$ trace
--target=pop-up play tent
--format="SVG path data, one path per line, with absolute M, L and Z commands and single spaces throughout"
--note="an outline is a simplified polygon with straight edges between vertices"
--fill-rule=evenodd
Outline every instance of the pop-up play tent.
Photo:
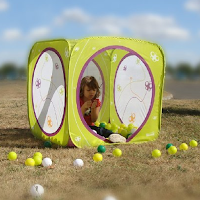
M 155 140 L 158 136 L 161 126 L 161 114 L 165 63 L 164 54 L 161 48 L 156 44 L 145 41 L 130 38 L 108 37 L 89 37 L 84 39 L 76 40 L 59 39 L 57 40 L 43 41 L 35 43 L 30 52 L 28 63 L 28 114 L 31 130 L 35 137 L 40 138 L 46 141 L 49 140 L 53 143 L 63 146 L 75 146 L 80 148 L 88 146 L 109 145 L 108 140 L 92 131 L 83 118 L 80 108 L 80 100 L 79 96 L 81 79 L 85 76 L 94 76 L 100 85 L 101 95 L 98 99 L 102 102 L 98 119 L 99 123 L 103 121 L 117 127 L 122 123 L 126 125 L 132 124 L 138 128 L 133 130 L 125 142 L 127 144 L 151 141 Z

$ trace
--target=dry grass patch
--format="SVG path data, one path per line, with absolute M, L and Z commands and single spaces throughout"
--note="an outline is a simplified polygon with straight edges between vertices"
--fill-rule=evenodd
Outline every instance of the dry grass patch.
M 6 199 L 27 200 L 31 199 L 29 192 L 30 187 L 36 183 L 41 184 L 45 190 L 44 200 L 91 200 L 89 199 L 101 200 L 107 194 L 115 195 L 120 200 L 132 199 L 143 200 L 147 200 L 151 199 L 158 200 L 180 199 L 184 200 L 191 199 L 199 199 L 200 193 L 200 148 L 190 148 L 185 152 L 178 151 L 176 155 L 167 155 L 165 147 L 167 143 L 172 143 L 177 147 L 183 142 L 189 143 L 192 138 L 200 142 L 200 100 L 171 100 L 163 102 L 162 127 L 159 138 L 153 142 L 131 145 L 106 146 L 107 150 L 103 155 L 103 161 L 99 163 L 94 163 L 92 159 L 94 153 L 96 153 L 96 148 L 86 148 L 82 149 L 72 148 L 71 149 L 55 146 L 51 149 L 44 149 L 43 142 L 34 138 L 29 129 L 27 113 L 26 92 L 26 82 L 0 82 L 0 101 L 0 182 L 2 183 L 0 189 L 0 199 Z M 44 156 L 52 159 L 54 168 L 50 169 L 41 167 L 28 167 L 24 165 L 25 160 L 32 155 L 39 150 Z M 77 158 L 81 158 L 85 164 L 83 168 L 74 168 L 73 161 Z M 122 157 L 117 158 L 113 157 L 112 152 L 115 147 L 119 147 L 123 153 Z M 18 159 L 14 161 L 7 160 L 7 154 L 11 151 L 15 151 L 18 155 Z M 162 156 L 157 159 L 151 157 L 152 150 L 157 148 L 162 151 Z

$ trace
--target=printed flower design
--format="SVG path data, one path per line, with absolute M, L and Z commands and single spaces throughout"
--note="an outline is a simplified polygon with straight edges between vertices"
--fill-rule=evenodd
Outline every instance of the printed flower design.
M 36 78 L 38 79 L 36 80 L 35 84 L 38 90 L 41 86 L 41 79 Z
M 150 56 L 152 60 L 152 61 L 156 62 L 159 61 L 159 58 L 156 53 L 152 51 L 150 54 Z

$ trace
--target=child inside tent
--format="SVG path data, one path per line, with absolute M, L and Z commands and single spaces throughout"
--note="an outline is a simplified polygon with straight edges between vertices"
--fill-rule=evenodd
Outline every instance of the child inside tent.
M 100 95 L 100 88 L 98 83 L 94 76 L 87 76 L 83 78 L 82 79 L 80 89 L 80 105 L 82 114 L 86 122 L 93 131 L 94 129 L 97 133 L 98 134 L 106 138 L 109 138 L 110 141 L 115 143 L 122 142 L 126 142 L 126 138 L 120 135 L 121 134 L 116 134 L 111 131 L 104 128 L 95 126 L 94 121 L 95 123 L 97 119 L 99 114 L 101 103 L 99 99 L 98 98 Z

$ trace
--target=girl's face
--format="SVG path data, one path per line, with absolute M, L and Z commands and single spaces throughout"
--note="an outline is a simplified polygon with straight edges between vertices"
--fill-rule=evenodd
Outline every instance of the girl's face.
M 84 96 L 87 100 L 91 100 L 95 97 L 97 89 L 96 91 L 96 89 L 92 89 L 90 88 L 86 85 L 84 88 Z

